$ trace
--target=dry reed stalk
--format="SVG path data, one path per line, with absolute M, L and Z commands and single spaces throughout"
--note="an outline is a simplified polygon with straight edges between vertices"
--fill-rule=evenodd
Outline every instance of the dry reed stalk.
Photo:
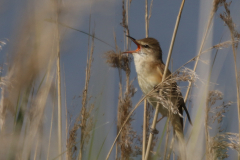
M 132 102 L 131 99 L 134 95 L 135 93 L 135 89 L 131 83 L 130 80 L 130 67 L 131 61 L 132 59 L 128 56 L 124 58 L 120 55 L 120 50 L 119 52 L 119 56 L 118 60 L 121 64 L 122 59 L 124 61 L 122 66 L 126 76 L 126 90 L 123 96 L 122 87 L 122 80 L 121 78 L 120 80 L 120 88 L 119 92 L 120 98 L 119 96 L 118 111 L 118 126 L 117 124 L 118 131 L 120 126 L 121 126 L 125 120 L 127 114 L 128 115 L 131 110 L 132 106 Z M 120 159 L 129 159 L 130 155 L 133 153 L 132 142 L 135 136 L 135 133 L 132 128 L 131 125 L 132 118 L 130 118 L 130 120 L 123 129 L 122 133 L 121 133 L 117 148 L 116 149 L 117 152 L 116 157 L 118 157 L 119 152 L 120 154 Z M 124 37 L 126 34 L 129 35 L 128 21 L 129 11 L 130 6 L 129 0 L 123 0 L 122 3 L 122 21 L 121 25 L 123 26 L 124 30 Z M 127 37 L 126 39 L 126 43 L 123 44 L 125 45 L 127 50 L 129 49 L 129 41 Z M 122 75 L 121 71 L 119 73 L 120 77 L 120 79 Z M 118 151 L 118 147 L 122 151 L 120 152 Z
M 167 157 L 167 160 L 170 160 L 171 154 L 172 152 L 175 139 L 175 136 L 173 136 L 171 142 L 170 147 L 169 151 L 170 150 Z
M 126 32 L 125 34 L 124 32 L 124 36 L 127 35 L 131 34 L 129 32 L 128 23 L 129 25 L 129 10 L 130 6 L 128 5 L 130 5 L 129 0 L 126 0 L 126 10 L 125 8 L 126 15 L 125 13 L 126 17 L 125 19 L 126 21 L 122 23 L 125 23 L 125 27 L 124 28 Z M 126 48 L 128 51 L 129 47 L 129 40 L 126 36 Z M 129 79 L 127 83 L 128 84 L 129 84 Z M 126 85 L 128 86 L 130 85 Z
M 84 89 L 82 95 L 82 105 L 80 113 L 77 118 L 73 126 L 69 132 L 69 135 L 67 143 L 67 150 L 68 158 L 71 159 L 79 159 L 81 160 L 83 155 L 83 151 L 86 144 L 87 144 L 90 137 L 90 133 L 92 129 L 93 125 L 92 121 L 93 122 L 91 114 L 94 107 L 94 105 L 92 104 L 88 106 L 89 97 L 88 96 L 88 92 L 89 84 L 91 73 L 91 68 L 93 60 L 94 44 L 94 31 L 92 35 L 91 45 L 87 46 L 91 48 L 92 49 L 88 49 L 87 58 L 87 63 L 85 73 L 85 84 Z M 77 145 L 76 140 L 78 128 L 82 129 L 80 131 L 80 144 L 79 153 L 77 157 L 76 157 Z
M 58 154 L 60 155 L 62 151 L 62 116 L 61 99 L 61 73 L 60 56 L 60 34 L 58 20 L 59 22 L 60 10 L 60 4 L 59 0 L 55 0 L 55 4 L 56 18 L 55 20 L 56 24 L 57 48 L 56 55 L 57 53 L 57 71 L 58 95 Z M 62 158 L 62 156 L 60 156 L 59 159 L 61 160 Z
M 210 148 L 211 148 L 210 143 L 211 138 L 209 132 L 209 115 L 211 110 L 211 106 L 214 105 L 217 100 L 221 100 L 222 98 L 222 93 L 215 91 L 209 91 L 209 95 L 207 96 L 206 105 L 205 114 L 206 112 L 205 119 L 205 136 L 206 146 L 205 151 L 206 149 L 205 156 L 206 154 L 206 159 L 210 159 L 211 155 Z
M 86 78 L 85 83 L 85 88 L 83 92 L 83 98 L 81 112 L 81 125 L 80 123 L 81 131 L 81 139 L 79 155 L 78 156 L 78 160 L 82 160 L 83 147 L 84 147 L 86 141 L 85 138 L 89 133 L 87 133 L 87 128 L 89 124 L 87 124 L 87 121 L 89 117 L 87 115 L 89 114 L 86 108 L 87 108 L 87 103 L 88 97 L 87 95 L 90 78 L 91 68 L 92 63 L 93 59 L 94 43 L 94 38 L 92 38 L 92 41 L 91 50 L 92 51 L 88 52 L 87 59 Z M 95 35 L 94 32 L 93 35 Z M 91 108 L 90 111 L 91 113 Z
M 220 100 L 224 99 L 222 98 L 223 96 L 221 92 L 217 91 L 209 91 L 209 93 L 208 97 L 206 101 L 206 105 L 205 114 L 206 114 L 205 119 L 205 130 L 206 148 L 206 158 L 208 159 L 212 159 L 213 157 L 211 142 L 212 138 L 210 137 L 209 130 L 209 122 L 210 120 L 209 115 L 211 111 L 211 106 L 213 106 L 215 104 L 216 100 Z M 212 64 L 209 75 L 208 79 L 207 86 L 206 88 L 210 87 L 209 86 L 210 81 L 214 64 L 217 56 L 219 47 L 215 47 L 217 48 Z M 225 111 L 225 106 L 223 106 L 223 112 L 216 113 L 216 116 L 213 118 L 212 116 L 211 118 L 215 120 L 216 119 L 220 117 L 222 118 L 223 114 Z M 221 43 L 223 35 L 220 40 L 219 44 L 215 45 L 216 46 L 221 46 L 228 47 L 228 41 L 226 42 Z M 214 48 L 214 46 L 212 47 Z M 222 114 L 219 114 L 220 113 Z M 214 155 L 215 157 L 215 154 Z
M 129 17 L 128 19 L 129 15 L 129 0 L 126 0 L 126 9 L 123 8 L 123 13 L 125 9 L 126 14 L 125 12 L 125 16 L 126 16 L 124 19 L 124 13 L 123 16 L 123 20 L 124 28 L 126 33 L 124 33 L 124 37 L 126 35 L 130 35 L 128 26 L 129 22 L 128 21 Z M 131 60 L 130 62 L 131 58 L 128 56 L 130 55 L 127 55 L 130 60 L 129 59 L 128 65 L 128 69 L 126 71 L 126 92 L 129 92 L 130 82 L 130 66 Z M 126 37 L 126 49 L 129 50 L 129 39 L 130 38 Z M 124 20 L 125 18 L 125 22 Z
M 8 70 L 6 70 L 6 76 L 0 79 L 8 82 L 3 86 L 4 90 L 1 96 L 1 109 L 3 109 L 1 117 L 3 121 L 8 127 L 6 131 L 15 136 L 16 131 L 14 128 L 15 124 L 22 123 L 16 126 L 17 130 L 25 132 L 22 141 L 22 133 L 20 132 L 16 135 L 17 141 L 13 143 L 13 146 L 17 147 L 15 151 L 11 150 L 10 152 L 14 151 L 12 155 L 13 159 L 28 159 L 30 154 L 34 152 L 34 144 L 38 139 L 39 143 L 43 142 L 36 137 L 39 130 L 39 127 L 42 122 L 47 100 L 51 100 L 51 97 L 49 98 L 50 89 L 52 85 L 53 73 L 53 58 L 55 61 L 56 52 L 51 50 L 52 48 L 56 49 L 52 42 L 54 32 L 53 27 L 44 25 L 40 19 L 43 19 L 50 10 L 45 8 L 50 3 L 41 3 L 44 10 L 40 9 L 35 12 L 34 16 L 28 16 L 29 12 L 22 17 L 25 17 L 19 24 L 13 38 L 9 52 Z M 39 88 L 29 96 L 29 91 L 37 85 L 39 85 Z M 1 153 L 1 159 L 6 159 L 7 154 L 3 156 Z M 14 122 L 14 115 L 18 115 L 16 121 L 17 123 Z M 34 8 L 35 2 L 28 4 Z M 19 109 L 18 111 L 16 103 L 20 105 Z M 46 78 L 42 78 L 46 72 Z M 5 128 L 3 123 L 1 127 Z M 1 134 L 1 139 L 4 138 Z M 7 117 L 4 116 L 6 112 Z M 10 138 L 14 140 L 14 137 Z
M 173 35 L 170 46 L 167 59 L 165 67 L 163 76 L 162 81 L 163 82 L 165 80 L 169 64 L 172 52 L 173 46 L 174 44 L 177 31 L 181 16 L 181 15 L 185 1 L 186 0 L 182 0 L 182 1 L 179 12 L 176 22 L 176 24 L 174 30 Z M 145 158 L 145 160 L 147 160 L 150 152 L 150 149 L 153 137 L 153 136 L 152 132 L 149 137 L 146 153 Z M 159 107 L 159 103 L 157 103 L 157 104 L 154 117 L 152 125 L 152 129 L 155 129 L 156 125 L 157 118 L 158 114 Z M 160 93 L 161 95 L 161 92 Z
M 40 88 L 39 93 L 37 96 L 34 104 L 37 106 L 31 114 L 33 115 L 31 116 L 35 118 L 31 120 L 30 128 L 29 132 L 26 137 L 28 137 L 28 138 L 25 142 L 23 154 L 23 159 L 26 159 L 28 156 L 31 150 L 31 147 L 35 137 L 36 137 L 39 125 L 40 125 L 42 117 L 43 117 L 44 109 L 48 95 L 49 91 L 51 87 L 52 81 L 52 75 L 51 77 L 49 73 L 46 78 L 46 83 Z
M 107 157 L 106 155 L 106 160 L 108 160 L 114 146 L 117 140 L 123 129 L 123 128 L 128 121 L 129 119 L 133 113 L 138 107 L 141 103 L 143 100 L 144 102 L 144 98 L 145 100 L 147 96 L 154 91 L 155 90 L 153 90 L 149 92 L 149 94 L 147 94 L 142 98 L 141 98 L 135 106 L 128 115 L 129 116 L 125 117 L 125 120 L 122 124 L 121 128 L 120 128 L 118 133 L 109 151 Z
M 123 93 L 122 74 L 121 69 L 118 69 L 119 73 L 120 82 L 119 83 L 119 95 L 118 104 L 117 121 L 117 132 L 119 132 L 119 128 L 120 128 L 122 122 L 121 121 L 122 114 L 121 111 L 121 103 L 123 99 Z M 124 32 L 126 32 L 128 25 L 127 27 L 126 12 L 128 12 L 125 8 L 125 0 L 122 0 L 122 25 L 124 29 Z M 119 137 L 118 142 L 116 146 L 116 152 L 115 159 L 118 159 L 118 154 L 120 153 L 121 155 L 121 142 L 122 140 L 120 135 L 120 139 Z M 124 43 L 124 47 L 127 43 L 128 44 L 128 39 L 123 39 L 125 40 L 124 41 L 126 40 L 126 43 Z M 116 49 L 117 49 L 116 36 L 115 37 L 115 43 Z M 119 52 L 119 56 L 121 54 L 120 50 Z M 121 57 L 118 58 L 121 59 Z M 128 47 L 128 45 L 126 46 Z M 119 50 L 115 50 L 117 51 Z
M 151 145 L 153 137 L 153 135 L 151 132 L 150 135 L 148 139 L 148 142 L 146 151 L 145 156 L 145 160 L 147 160 L 149 156 Z M 158 114 L 159 106 L 159 102 L 158 105 L 156 106 L 153 122 L 151 127 L 153 128 L 151 129 L 155 129 L 156 127 L 156 123 Z
M 193 70 L 195 73 L 198 64 L 199 58 L 202 52 L 203 46 L 204 48 L 205 41 L 207 37 L 207 35 L 209 31 L 212 21 L 216 12 L 218 8 L 225 0 L 214 0 L 213 2 L 213 6 L 210 14 L 209 17 L 206 30 L 202 39 L 200 47 L 197 58 L 196 59 L 196 60 Z M 185 104 L 186 103 L 189 93 L 190 89 L 192 85 L 191 81 L 188 86 L 184 100 Z
M 147 124 L 147 101 L 145 98 L 144 103 L 144 110 L 143 125 L 143 133 L 142 148 L 142 160 L 144 160 L 146 148 L 146 138 Z
M 118 68 L 119 78 L 119 93 L 118 100 L 117 115 L 117 132 L 118 132 L 121 125 L 120 122 L 120 102 L 121 102 L 123 97 L 122 88 L 122 69 L 119 67 L 116 68 Z M 119 52 L 119 57 L 116 62 L 118 62 L 121 58 L 121 53 L 118 48 L 116 39 L 116 35 L 114 31 L 114 35 L 115 47 L 116 51 Z M 116 160 L 118 156 L 118 146 L 120 146 L 119 139 L 118 139 L 116 147 L 116 151 L 115 158 Z M 118 64 L 116 65 L 118 66 Z
M 37 142 L 35 148 L 34 158 L 32 159 L 36 160 L 37 159 L 38 149 L 39 143 L 39 139 L 37 139 Z
M 210 142 L 209 141 L 211 137 L 210 138 L 208 127 L 209 129 L 209 115 L 211 107 L 210 105 L 209 107 L 209 104 L 212 100 L 212 96 L 211 92 L 209 92 L 209 96 L 207 98 L 206 102 L 205 117 L 205 135 L 206 147 L 205 149 L 206 159 L 210 159 L 211 153 L 210 151 L 209 151 L 211 147 L 209 146 Z M 218 51 L 218 49 L 217 49 L 213 60 L 212 65 L 210 70 L 208 79 L 206 88 L 209 88 L 209 85 L 211 78 L 213 68 L 216 58 Z M 216 98 L 212 101 L 214 101 L 215 104 Z M 220 43 L 222 39 L 221 37 L 220 41 Z M 213 105 L 213 103 L 210 104 Z
M 49 141 L 48 144 L 47 157 L 46 159 L 49 160 L 50 146 L 51 142 L 50 144 L 51 140 L 52 130 L 53 123 L 54 109 L 54 104 L 52 107 L 51 123 L 50 126 Z M 54 100 L 53 102 L 55 102 Z M 55 95 L 54 96 L 55 98 Z
M 206 148 L 206 159 L 223 159 L 228 157 L 228 153 L 227 148 L 231 148 L 234 146 L 237 151 L 239 151 L 239 144 L 235 145 L 237 144 L 232 140 L 235 139 L 236 141 L 236 137 L 233 136 L 234 134 L 223 133 L 223 129 L 222 131 L 221 126 L 222 121 L 225 116 L 224 114 L 228 111 L 228 107 L 232 105 L 234 103 L 230 101 L 227 103 L 222 102 L 222 104 L 218 106 L 213 106 L 215 105 L 217 101 L 219 101 L 223 99 L 223 93 L 217 90 L 212 90 L 214 91 L 209 91 L 208 97 L 206 101 L 206 116 L 205 120 Z M 220 125 L 218 128 L 218 134 L 212 138 L 209 133 L 209 129 L 212 129 L 210 125 L 212 123 L 216 122 Z M 222 137 L 229 136 L 230 141 Z M 231 136 L 228 135 L 232 134 L 231 135 Z M 220 137 L 218 136 L 221 135 Z
M 170 121 L 172 116 L 171 110 L 169 108 L 169 116 L 166 123 L 167 127 L 166 138 L 165 144 L 164 155 L 163 159 L 164 157 L 164 160 L 166 160 L 167 156 L 168 145 L 169 141 L 168 143 L 170 134 L 170 127 L 169 129 L 170 125 Z M 173 96 L 171 92 L 170 95 L 171 98 Z M 171 77 L 170 79 L 172 79 L 172 74 Z M 172 86 L 171 89 L 172 90 L 173 90 Z
M 80 148 L 78 158 L 78 160 L 82 160 L 82 156 L 84 144 L 84 137 L 86 136 L 84 132 L 86 132 L 87 122 L 87 117 L 84 115 L 88 114 L 86 112 L 87 102 L 88 88 L 90 79 L 91 67 L 93 59 L 92 57 L 93 53 L 94 45 L 94 40 L 95 34 L 93 31 L 92 41 L 92 45 L 90 48 L 90 34 L 88 37 L 88 43 L 87 60 L 87 64 L 85 76 L 85 87 L 83 93 L 83 98 L 82 102 L 81 115 L 82 113 L 80 128 L 81 126 L 81 137 Z M 88 32 L 90 33 L 91 27 L 91 12 L 90 10 L 89 21 L 89 28 Z M 91 8 L 92 10 L 92 7 Z
M 49 135 L 48 145 L 47 154 L 47 158 L 45 159 L 49 160 L 50 148 L 51 144 L 52 130 L 53 128 L 54 114 L 55 111 L 54 110 L 56 103 L 55 105 L 56 99 L 56 94 L 57 96 L 56 90 L 54 90 L 53 97 L 52 113 L 51 117 L 51 121 Z M 56 78 L 54 85 L 55 83 L 55 88 L 57 88 L 57 80 Z
M 209 138 L 210 138 L 208 129 L 209 125 L 208 127 L 209 123 L 208 125 L 209 118 L 209 114 L 210 108 L 208 104 L 209 104 L 209 101 L 206 101 L 206 104 L 205 115 L 206 113 L 205 118 L 205 136 L 206 146 L 205 151 L 206 149 L 205 153 L 206 155 L 206 159 L 209 159 L 210 155 L 209 150 Z M 208 97 L 210 97 L 209 95 Z
M 118 99 L 117 116 L 117 132 L 119 132 L 119 129 L 121 125 L 121 120 L 120 120 L 121 118 L 120 105 L 123 98 L 123 91 L 122 76 L 122 72 L 121 68 L 117 65 L 119 76 L 119 95 Z M 118 48 L 116 39 L 116 35 L 114 31 L 114 35 L 115 47 L 116 52 L 119 52 L 119 56 L 116 60 L 116 62 L 120 61 L 121 59 L 121 53 Z M 121 152 L 119 151 L 121 147 L 120 143 L 120 139 L 117 139 L 116 150 L 115 159 L 118 159 L 118 154 Z M 125 9 L 124 0 L 122 2 L 122 14 L 123 18 L 122 19 L 122 23 L 125 24 L 125 13 L 126 15 Z M 125 46 L 125 43 L 124 44 Z
M 147 118 L 147 101 L 145 98 L 144 103 L 144 111 L 143 115 L 144 113 L 143 120 L 143 133 L 142 148 L 142 160 L 144 160 L 146 148 L 146 138 L 147 122 L 146 124 Z M 148 0 L 145 0 L 145 29 L 146 37 L 145 35 L 146 39 L 148 36 L 149 28 L 148 9 Z
M 151 107 L 149 103 L 146 102 L 148 101 L 145 101 L 143 102 L 147 104 L 144 104 L 144 108 L 146 105 L 146 111 L 143 112 L 146 112 L 145 122 L 146 124 L 145 123 L 145 128 L 146 136 L 145 134 L 146 140 L 147 140 L 149 136 L 151 123 L 151 119 L 153 118 L 154 108 L 152 106 Z M 154 142 L 150 149 L 152 152 L 153 150 L 155 145 L 156 145 L 158 137 L 156 136 L 154 136 Z M 144 145 L 142 144 L 144 144 L 143 142 L 144 141 L 139 139 L 140 144 Z M 145 143 L 145 151 L 146 151 L 146 141 Z M 144 151 L 143 149 L 142 152 Z
M 217 50 L 225 48 L 228 48 L 233 42 L 235 45 L 239 45 L 238 44 L 240 41 L 238 40 L 233 41 L 235 42 L 230 41 L 226 41 L 221 43 L 219 43 L 204 51 L 199 55 L 196 56 L 192 58 L 184 64 L 181 66 L 171 74 L 173 75 L 177 73 L 188 64 L 191 62 L 195 61 L 195 60 L 203 54 L 208 52 L 209 51 L 213 49 L 217 49 Z M 195 78 L 200 80 L 198 76 L 196 76 L 198 75 L 194 76 L 191 78 Z M 194 83 L 196 81 L 194 80 L 188 80 L 192 82 L 190 83 Z M 193 70 L 192 72 L 194 72 Z M 168 76 L 167 78 L 169 78 Z
M 235 39 L 236 37 L 238 41 L 240 39 L 240 35 L 235 29 L 235 25 L 230 14 L 229 5 L 230 7 L 231 2 L 227 3 L 226 0 L 224 0 L 224 4 L 225 12 L 222 14 L 220 14 L 220 17 L 225 23 L 228 27 L 231 34 L 232 46 L 234 60 L 235 74 L 236 82 L 237 96 L 237 100 L 238 116 L 238 120 L 239 134 L 240 132 L 240 93 L 238 77 L 237 62 L 237 56 L 236 51 L 237 45 L 234 44 Z M 238 156 L 238 159 L 240 159 L 240 153 Z M 239 136 L 239 140 L 240 142 L 240 138 Z
M 63 72 L 64 74 L 63 78 L 64 76 L 64 83 L 65 97 L 65 117 L 66 115 L 65 124 L 66 122 L 65 126 L 66 124 L 65 128 L 66 132 L 66 137 L 65 135 L 66 139 L 66 144 L 67 144 L 68 130 L 69 132 L 68 123 L 68 114 L 67 103 L 66 96 L 67 98 L 66 93 L 66 83 L 65 76 L 65 72 Z M 68 160 L 69 154 L 68 156 L 68 152 L 66 152 L 66 160 Z M 67 145 L 64 147 L 66 147 L 66 151 L 68 151 Z
M 171 115 L 171 110 L 169 110 L 169 115 L 168 119 L 166 123 L 167 123 L 167 129 L 166 138 L 164 152 L 164 160 L 166 160 L 167 156 L 168 145 L 169 141 L 170 131 L 170 122 L 172 114 Z
M 145 0 L 145 27 L 146 39 L 148 37 L 149 29 L 149 25 L 148 12 L 148 0 Z
M 239 45 L 238 44 L 240 41 L 238 40 L 233 40 L 235 41 L 230 40 L 228 41 L 222 42 L 215 45 L 208 49 L 207 49 L 201 53 L 201 56 L 204 52 L 205 53 L 213 49 L 220 49 L 227 48 L 233 44 L 235 45 Z
M 152 14 L 153 0 L 151 0 L 150 9 L 149 8 L 148 19 L 148 25 L 149 27 L 149 22 Z
M 129 79 L 130 71 L 129 67 L 131 59 L 129 57 L 125 56 L 122 57 L 121 53 L 117 46 L 116 40 L 116 36 L 114 35 L 116 49 L 117 53 L 113 51 L 109 51 L 105 53 L 106 59 L 107 59 L 106 64 L 107 62 L 110 66 L 118 69 L 119 77 L 119 95 L 118 99 L 117 128 L 117 132 L 119 132 L 119 128 L 123 125 L 122 124 L 125 120 L 126 115 L 128 115 L 132 107 L 131 96 L 132 98 L 135 92 L 135 88 L 130 84 L 130 86 L 127 86 L 127 79 Z M 115 158 L 117 159 L 118 158 L 118 154 L 121 153 L 121 158 L 125 159 L 130 157 L 130 155 L 132 152 L 131 142 L 134 137 L 135 134 L 131 127 L 131 123 L 129 122 L 128 122 L 126 127 L 123 128 L 123 132 L 121 134 L 120 138 L 115 141 L 117 141 L 116 152 Z M 126 76 L 126 90 L 124 94 L 124 96 L 122 92 L 122 70 L 125 72 Z M 121 24 L 124 26 L 127 24 L 123 23 Z M 119 151 L 121 148 L 121 152 Z

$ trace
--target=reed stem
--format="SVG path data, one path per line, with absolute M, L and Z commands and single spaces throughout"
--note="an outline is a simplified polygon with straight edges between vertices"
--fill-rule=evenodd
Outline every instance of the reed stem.
M 165 67 L 163 76 L 162 81 L 163 82 L 165 80 L 169 64 L 172 52 L 173 47 L 174 45 L 175 39 L 177 32 L 179 24 L 181 17 L 182 11 L 184 6 L 185 0 L 182 0 L 182 1 L 179 12 L 176 22 L 176 24 L 174 30 L 173 35 L 170 46 L 167 59 Z M 145 160 L 148 160 L 149 152 L 150 154 L 150 149 L 153 137 L 153 133 L 151 133 L 149 137 L 148 144 L 145 156 Z M 156 123 L 158 114 L 159 107 L 159 103 L 157 103 L 156 109 L 152 125 L 152 126 L 153 131 L 156 127 Z M 160 93 L 161 95 L 161 92 Z

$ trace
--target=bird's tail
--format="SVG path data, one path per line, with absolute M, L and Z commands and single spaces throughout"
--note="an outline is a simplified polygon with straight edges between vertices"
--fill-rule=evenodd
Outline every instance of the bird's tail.
M 186 154 L 186 146 L 183 133 L 183 129 L 181 121 L 181 119 L 183 118 L 179 117 L 179 115 L 175 114 L 174 116 L 173 114 L 172 125 L 175 132 L 175 134 L 177 138 L 178 142 L 178 149 L 180 157 L 181 160 L 185 160 L 187 159 Z

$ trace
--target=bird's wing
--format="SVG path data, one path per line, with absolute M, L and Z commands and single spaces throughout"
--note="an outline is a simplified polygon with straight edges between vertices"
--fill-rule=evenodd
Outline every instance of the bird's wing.
M 164 84 L 164 89 L 166 86 L 166 91 L 165 91 L 169 97 L 170 97 L 173 104 L 177 105 L 179 113 L 182 115 L 183 113 L 183 108 L 184 110 L 185 111 L 189 121 L 192 126 L 192 122 L 187 108 L 186 107 L 185 103 L 180 90 L 178 89 L 177 84 L 175 81 L 171 81 L 171 76 L 170 78 L 171 73 L 170 70 L 167 70 L 166 78 L 169 80 L 171 85 L 165 86 Z M 161 76 L 162 76 L 164 71 L 165 65 L 164 63 L 158 63 L 157 71 L 158 71 Z M 181 117 L 181 122 L 183 126 L 183 120 Z M 170 88 L 170 93 L 169 91 Z

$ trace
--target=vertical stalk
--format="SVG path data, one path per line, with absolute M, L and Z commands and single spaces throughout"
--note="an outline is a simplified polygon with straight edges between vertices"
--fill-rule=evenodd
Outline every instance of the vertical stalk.
M 37 159 L 38 149 L 39 143 L 39 139 L 38 137 L 35 149 L 34 157 L 33 160 L 36 160 Z
M 53 119 L 54 109 L 52 111 L 51 123 L 50 128 L 49 138 L 48 147 L 47 156 L 47 160 L 49 160 L 50 146 L 51 142 L 50 144 L 51 140 L 51 135 L 52 131 Z M 54 108 L 54 106 L 52 107 Z
M 47 160 L 49 160 L 50 146 L 51 142 L 50 144 L 51 140 L 52 128 L 53 124 L 54 110 L 55 102 L 55 98 L 56 96 L 54 91 L 54 96 L 52 109 L 51 122 L 50 127 L 49 140 L 48 145 L 47 156 Z
M 59 15 L 59 9 L 58 0 L 56 0 L 56 11 L 57 11 L 56 15 L 56 19 L 57 31 L 56 30 L 57 34 L 57 71 L 58 87 L 58 151 L 59 155 L 60 155 L 62 151 L 61 147 L 62 149 L 62 122 L 61 117 L 62 113 L 61 108 L 61 77 L 60 60 L 60 42 L 59 27 L 58 23 Z M 61 160 L 62 156 L 59 159 Z
M 69 151 L 68 150 L 67 143 L 69 130 L 68 129 L 68 113 L 67 104 L 66 100 L 67 102 L 66 97 L 66 84 L 65 75 L 65 71 L 63 76 L 64 78 L 64 86 L 65 100 L 65 117 L 66 115 L 65 122 L 65 128 L 66 138 L 65 136 L 66 144 L 65 145 L 66 151 Z M 67 152 L 66 155 L 65 154 L 66 160 L 70 160 L 69 156 L 69 152 Z M 63 68 L 65 68 L 64 65 Z
M 148 0 L 145 0 L 145 25 L 146 39 L 148 37 L 149 27 L 149 26 L 148 23 L 149 25 L 148 20 Z
M 147 123 L 146 124 L 147 118 L 147 101 L 145 98 L 144 103 L 144 111 L 143 126 L 143 136 L 142 151 L 142 160 L 144 160 L 146 148 L 146 137 Z
M 144 160 L 146 148 L 146 138 L 147 122 L 146 124 L 147 118 L 147 101 L 145 98 L 144 103 L 144 110 L 143 125 L 143 136 L 142 151 L 142 160 Z M 146 35 L 146 39 L 148 36 L 148 0 L 145 0 L 145 25 Z
M 236 52 L 234 44 L 235 44 L 234 41 L 234 36 L 233 29 L 232 31 L 229 27 L 231 33 L 232 45 L 232 47 L 234 59 L 235 74 L 236 82 L 237 96 L 237 100 L 238 116 L 238 120 L 239 132 L 240 134 L 240 104 L 239 89 L 239 83 L 238 78 L 237 63 L 236 61 L 237 57 Z M 240 160 L 240 154 L 238 154 L 238 160 Z M 240 141 L 240 137 L 239 135 L 239 139 Z
M 170 125 L 169 127 L 171 113 L 170 112 L 169 110 L 169 116 L 167 120 L 167 131 L 165 144 L 164 155 L 164 160 L 166 160 L 167 156 L 167 151 L 169 138 L 170 128 L 169 129 Z
M 165 80 L 167 71 L 169 64 L 172 52 L 172 51 L 174 44 L 176 35 L 180 20 L 183 8 L 185 1 L 186 0 L 182 0 L 182 1 L 179 12 L 176 22 L 176 24 L 174 30 L 173 35 L 170 46 L 167 59 L 165 67 L 163 76 L 162 81 L 163 82 Z M 148 144 L 145 157 L 145 160 L 148 160 L 149 152 L 150 154 L 150 149 L 153 137 L 153 133 L 151 133 L 149 137 Z M 158 114 L 159 107 L 159 103 L 157 103 L 156 109 L 152 125 L 152 129 L 155 129 L 156 125 L 157 118 Z M 161 92 L 160 93 L 161 95 Z
M 148 143 L 145 155 L 145 160 L 148 160 L 149 152 L 150 154 L 150 149 L 153 137 L 153 135 L 151 132 L 148 140 Z M 157 103 L 156 110 L 155 112 L 153 121 L 152 126 L 151 128 L 154 129 L 156 128 L 156 124 L 158 113 L 159 107 L 159 103 Z
M 196 60 L 193 70 L 195 73 L 198 64 L 199 58 L 202 52 L 203 47 L 205 43 L 206 38 L 210 28 L 211 23 L 213 19 L 215 13 L 216 12 L 212 11 L 209 18 L 207 26 L 207 28 L 203 37 L 200 47 L 197 58 L 196 59 Z M 188 97 L 189 93 L 192 83 L 191 81 L 190 81 L 187 89 L 184 101 L 186 104 L 186 101 Z
M 206 149 L 205 153 L 206 151 L 205 155 L 206 153 L 206 159 L 209 159 L 209 138 L 208 125 L 208 121 L 209 115 L 208 117 L 209 109 L 209 105 L 207 104 L 209 104 L 207 100 L 206 105 L 206 109 L 205 113 L 206 111 L 205 120 L 205 136 L 206 146 L 205 151 Z
M 172 139 L 170 146 L 170 149 L 168 150 L 170 150 L 167 157 L 167 160 L 170 160 L 170 158 L 172 151 L 175 138 L 175 136 L 173 136 Z M 174 152 L 173 153 L 174 155 Z M 174 157 L 173 158 L 174 160 Z
M 129 11 L 128 13 L 129 9 L 129 0 L 126 0 L 126 23 L 127 27 L 126 30 L 126 34 L 129 35 L 128 23 L 129 23 L 128 19 L 128 15 Z M 126 89 L 128 93 L 129 89 L 129 87 L 130 83 L 129 85 L 130 79 L 130 75 L 128 74 L 130 74 L 127 70 L 126 75 Z M 129 49 L 129 38 L 126 37 L 126 47 L 128 51 Z M 129 65 L 130 67 L 130 63 L 129 61 Z
M 61 111 L 62 113 L 61 108 L 61 80 L 60 76 L 61 78 L 60 62 L 60 53 L 58 50 L 57 66 L 58 83 L 58 141 L 59 143 L 58 148 L 59 154 L 61 154 L 61 150 L 62 142 L 61 138 L 62 136 L 62 124 L 61 115 L 62 115 Z M 58 48 L 59 50 L 59 47 Z M 60 158 L 61 160 L 61 157 Z

